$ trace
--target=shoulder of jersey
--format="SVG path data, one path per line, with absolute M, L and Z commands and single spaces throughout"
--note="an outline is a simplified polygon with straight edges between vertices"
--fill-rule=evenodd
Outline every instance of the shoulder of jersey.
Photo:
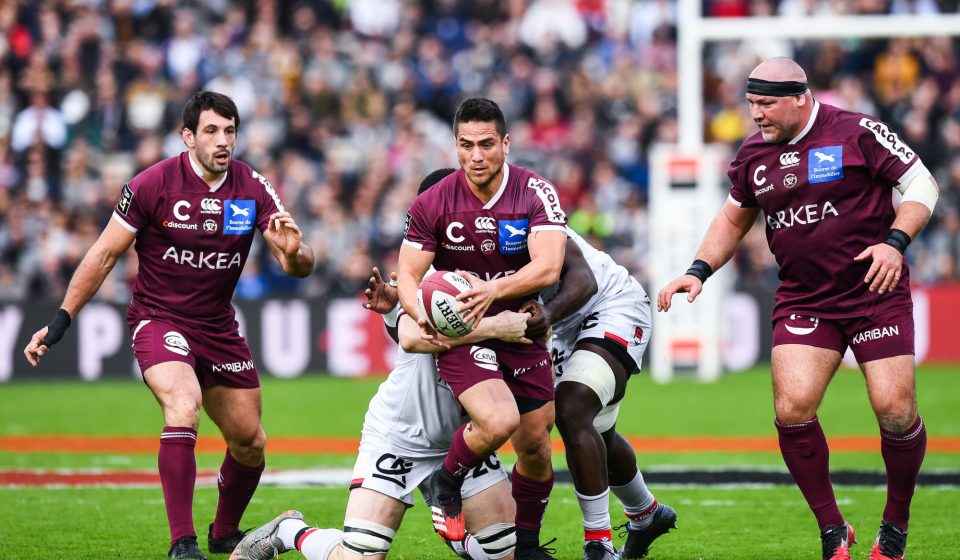
M 128 184 L 133 189 L 139 189 L 149 185 L 159 185 L 165 178 L 178 175 L 181 160 L 181 156 L 179 155 L 164 159 L 148 167 L 140 172 Z

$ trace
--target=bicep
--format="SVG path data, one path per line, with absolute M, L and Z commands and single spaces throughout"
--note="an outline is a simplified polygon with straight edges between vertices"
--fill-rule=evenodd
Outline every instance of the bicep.
M 564 258 L 567 236 L 565 231 L 553 230 L 538 230 L 531 233 L 528 242 L 528 250 L 532 260 L 545 258 L 552 261 L 562 262 Z
M 110 257 L 118 258 L 126 252 L 133 243 L 136 237 L 136 232 L 131 231 L 115 218 L 111 218 L 96 244 L 97 248 L 104 254 Z
M 747 233 L 755 222 L 760 212 L 760 207 L 741 207 L 735 204 L 728 199 L 724 204 L 720 213 L 725 219 L 725 223 L 737 232 L 741 237 Z
M 416 248 L 407 243 L 402 243 L 398 260 L 398 275 L 411 275 L 418 281 L 422 279 L 434 260 L 435 253 Z

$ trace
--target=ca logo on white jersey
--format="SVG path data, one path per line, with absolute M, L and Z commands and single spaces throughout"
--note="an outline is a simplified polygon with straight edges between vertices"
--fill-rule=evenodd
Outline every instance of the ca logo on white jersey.
M 185 213 L 180 210 L 183 209 L 188 209 L 192 206 L 188 201 L 180 200 L 174 205 L 173 210 L 174 215 L 177 219 L 181 221 L 185 221 L 190 219 L 190 215 Z
M 204 198 L 201 202 L 201 214 L 220 214 L 222 211 L 221 200 L 214 198 Z
M 459 243 L 465 240 L 465 237 L 454 232 L 454 230 L 462 230 L 464 226 L 461 222 L 455 221 L 447 225 L 446 232 L 447 238 L 451 241 L 455 243 Z
M 174 331 L 169 331 L 164 336 L 164 347 L 172 352 L 182 356 L 187 356 L 190 351 L 189 346 L 185 338 L 181 333 Z
M 496 221 L 491 217 L 486 216 L 482 216 L 475 219 L 475 227 L 478 233 L 483 232 L 496 232 Z

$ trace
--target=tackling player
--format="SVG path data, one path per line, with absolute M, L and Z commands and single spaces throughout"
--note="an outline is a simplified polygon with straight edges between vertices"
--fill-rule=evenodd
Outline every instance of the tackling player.
M 208 549 L 217 553 L 231 552 L 244 535 L 237 526 L 258 484 L 264 465 L 265 434 L 261 424 L 261 399 L 259 379 L 251 353 L 238 328 L 231 300 L 257 229 L 269 249 L 287 274 L 303 278 L 311 273 L 314 261 L 311 249 L 302 243 L 300 229 L 283 207 L 271 183 L 246 164 L 232 159 L 240 121 L 234 101 L 221 94 L 204 91 L 193 95 L 183 110 L 182 138 L 188 151 L 147 168 L 124 186 L 110 222 L 77 268 L 58 313 L 50 324 L 36 332 L 23 353 L 33 366 L 62 336 L 78 313 L 97 291 L 117 261 L 134 242 L 140 265 L 127 315 L 134 350 L 145 382 L 162 408 L 164 425 L 160 438 L 158 465 L 171 537 L 170 558 L 206 559 L 197 544 L 192 509 L 196 472 L 195 448 L 201 405 L 223 434 L 228 448 L 218 476 L 219 499 L 215 518 L 208 530 Z
M 728 200 L 710 226 L 689 270 L 659 292 L 658 309 L 668 311 L 674 293 L 686 292 L 691 303 L 701 291 L 705 280 L 728 260 L 763 210 L 768 244 L 781 269 L 773 320 L 772 371 L 777 430 L 783 459 L 820 525 L 823 560 L 848 560 L 855 533 L 838 508 L 829 474 L 829 449 L 816 412 L 847 347 L 851 348 L 866 379 L 868 395 L 880 428 L 880 447 L 887 474 L 887 500 L 870 560 L 903 560 L 910 507 L 926 446 L 926 429 L 917 412 L 914 363 L 914 329 L 908 267 L 903 257 L 908 244 L 926 226 L 939 195 L 939 186 L 915 153 L 886 124 L 869 115 L 851 112 L 818 102 L 809 91 L 804 70 L 790 58 L 772 58 L 755 67 L 747 82 L 747 102 L 760 131 L 741 146 L 727 173 L 732 183 Z M 892 204 L 894 188 L 904 195 L 898 209 Z
M 557 424 L 565 445 L 567 461 L 582 514 L 584 531 L 584 560 L 606 560 L 643 558 L 652 542 L 675 526 L 677 515 L 671 507 L 658 503 L 646 486 L 636 462 L 636 453 L 625 438 L 616 431 L 616 421 L 629 377 L 640 371 L 643 355 L 651 334 L 650 298 L 628 271 L 569 228 L 566 256 L 559 284 L 541 293 L 543 304 L 531 300 L 520 310 L 532 312 L 528 333 L 529 338 L 541 336 L 552 326 L 552 349 L 556 381 Z M 622 503 L 626 517 L 627 539 L 618 556 L 612 544 L 609 493 L 611 489 Z

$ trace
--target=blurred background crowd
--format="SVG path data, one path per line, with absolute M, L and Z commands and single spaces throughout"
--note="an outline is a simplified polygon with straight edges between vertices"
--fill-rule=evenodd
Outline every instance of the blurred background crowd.
M 358 294 L 372 266 L 394 267 L 406 210 L 422 177 L 434 168 L 456 166 L 450 123 L 458 101 L 473 94 L 493 98 L 503 107 L 512 137 L 510 161 L 533 169 L 557 185 L 572 226 L 625 265 L 646 285 L 648 154 L 652 143 L 677 141 L 677 8 L 675 0 L 333 0 L 292 1 L 64 0 L 0 0 L 0 298 L 61 298 L 75 267 L 107 221 L 123 184 L 137 172 L 184 149 L 179 132 L 181 106 L 199 88 L 230 94 L 239 107 L 241 122 L 237 155 L 272 181 L 317 255 L 317 272 L 304 283 L 284 277 L 265 250 L 249 259 L 237 296 Z M 743 99 L 744 78 L 757 63 L 774 55 L 794 56 L 807 70 L 812 89 L 821 101 L 876 115 L 893 125 L 941 182 L 941 203 L 928 229 L 909 249 L 913 283 L 960 281 L 960 87 L 957 40 L 945 38 L 814 41 L 770 40 L 711 44 L 705 51 L 705 139 L 735 147 L 756 130 Z M 940 13 L 957 11 L 957 0 L 704 0 L 704 13 L 714 17 L 762 15 Z M 758 226 L 737 258 L 741 280 L 774 289 L 777 271 Z M 101 290 L 100 297 L 126 302 L 136 263 L 132 250 Z

